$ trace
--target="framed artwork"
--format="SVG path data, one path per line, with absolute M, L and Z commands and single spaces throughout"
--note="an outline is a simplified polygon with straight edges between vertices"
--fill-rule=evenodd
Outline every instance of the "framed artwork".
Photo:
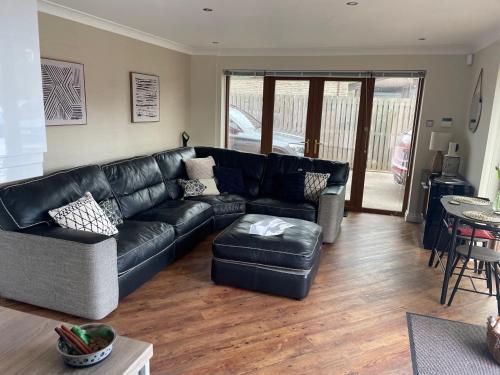
M 84 68 L 83 64 L 50 59 L 46 58 L 41 58 L 41 65 L 43 96 L 46 126 L 63 125 L 85 125 L 87 121 L 85 89 L 84 72 Z
M 160 87 L 159 76 L 131 72 L 130 76 L 131 82 L 131 96 L 132 118 L 132 122 L 136 123 L 145 122 L 156 122 L 160 121 Z

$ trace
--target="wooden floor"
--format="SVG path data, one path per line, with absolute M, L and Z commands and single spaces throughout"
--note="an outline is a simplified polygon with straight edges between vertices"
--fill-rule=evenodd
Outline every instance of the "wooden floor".
M 103 321 L 115 327 L 120 334 L 152 342 L 155 346 L 151 369 L 154 374 L 411 374 L 411 364 L 405 315 L 407 311 L 482 324 L 488 315 L 496 313 L 495 298 L 459 291 L 452 307 L 443 307 L 438 302 L 442 275 L 440 270 L 426 267 L 429 252 L 419 249 L 420 229 L 418 225 L 405 223 L 401 218 L 368 214 L 351 214 L 344 220 L 342 232 L 336 244 L 324 246 L 319 271 L 309 296 L 302 302 L 214 285 L 210 282 L 210 246 L 212 237 L 200 244 L 193 252 L 158 275 L 120 303 L 120 307 Z M 81 319 L 19 303 L 0 299 L 0 305 L 74 323 L 83 323 Z

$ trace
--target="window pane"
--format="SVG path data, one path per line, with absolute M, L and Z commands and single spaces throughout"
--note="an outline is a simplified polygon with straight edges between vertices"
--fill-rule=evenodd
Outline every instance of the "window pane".
M 401 212 L 403 207 L 403 202 L 409 162 L 413 125 L 415 116 L 419 78 L 377 78 L 375 82 L 375 89 L 367 155 L 367 164 L 363 200 L 363 207 Z
M 350 169 L 350 173 L 346 190 L 346 200 L 350 199 L 352 177 L 352 173 L 355 149 L 359 107 L 359 103 L 361 91 L 361 82 L 353 81 L 325 81 L 324 92 L 321 125 L 319 152 L 319 159 L 349 162 Z
M 256 153 L 260 153 L 261 149 L 261 127 L 263 94 L 263 77 L 249 77 L 231 76 L 230 81 L 229 106 L 229 118 L 228 141 L 227 148 L 236 150 Z
M 304 142 L 306 133 L 307 113 L 309 93 L 309 81 L 291 80 L 277 80 L 275 87 L 275 96 L 273 126 L 273 152 L 300 156 L 304 156 L 305 146 Z

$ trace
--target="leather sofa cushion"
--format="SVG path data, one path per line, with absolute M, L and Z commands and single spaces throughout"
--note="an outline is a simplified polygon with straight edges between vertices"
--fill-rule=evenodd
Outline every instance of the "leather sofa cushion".
M 202 157 L 213 156 L 217 166 L 232 168 L 240 168 L 242 171 L 247 195 L 251 197 L 256 197 L 259 193 L 259 188 L 261 180 L 263 176 L 266 163 L 266 156 L 261 154 L 256 154 L 218 148 L 208 147 L 195 147 L 197 157 Z
M 209 219 L 213 217 L 213 208 L 207 203 L 189 200 L 177 200 L 173 201 L 167 201 L 155 207 L 142 212 L 134 217 L 133 220 L 148 221 L 158 221 L 170 224 L 174 227 L 177 236 L 181 236 L 187 234 Z
M 247 212 L 250 213 L 260 214 L 283 217 L 295 218 L 314 222 L 316 221 L 317 209 L 312 203 L 304 202 L 299 203 L 282 201 L 271 198 L 259 198 L 248 202 L 247 203 Z
M 262 182 L 260 190 L 260 196 L 279 197 L 281 175 L 296 172 L 307 172 L 330 173 L 328 185 L 345 185 L 347 181 L 349 173 L 349 163 L 338 162 L 288 155 L 273 153 L 268 155 L 266 170 Z
M 149 156 L 144 156 L 120 161 L 101 166 L 118 201 L 120 207 L 124 217 L 129 218 L 138 213 L 158 205 L 166 199 L 166 188 L 158 165 L 153 157 Z
M 174 243 L 175 237 L 175 233 L 173 227 L 165 223 L 159 222 L 146 222 L 125 220 L 124 223 L 117 226 L 119 233 L 114 236 L 117 241 L 118 274 L 125 272 L 149 259 L 162 251 Z M 172 258 L 175 250 L 173 246 L 171 247 Z
M 20 230 L 51 221 L 47 211 L 66 205 L 79 199 L 88 191 L 92 194 L 96 201 L 112 198 L 113 196 L 110 186 L 104 174 L 97 165 L 91 165 L 58 172 L 46 176 L 8 185 L 0 190 L 0 227 L 6 230 Z
M 288 229 L 281 235 L 266 237 L 249 234 L 249 227 L 256 222 L 269 217 L 265 215 L 246 214 L 216 237 L 213 243 L 213 253 L 215 258 L 227 260 L 252 263 L 270 266 L 282 267 L 294 269 L 307 270 L 313 266 L 319 253 L 322 242 L 322 228 L 316 224 L 297 219 L 284 219 L 295 226 Z
M 188 198 L 191 200 L 203 202 L 209 204 L 213 208 L 215 216 L 226 215 L 246 212 L 246 199 L 238 195 L 230 194 L 225 195 L 200 196 Z
M 184 160 L 196 158 L 195 148 L 189 147 L 184 147 L 157 153 L 153 155 L 159 167 L 167 189 L 167 195 L 169 199 L 174 200 L 182 198 L 182 190 L 177 183 L 176 180 L 180 178 L 183 179 L 187 179 L 187 175 Z

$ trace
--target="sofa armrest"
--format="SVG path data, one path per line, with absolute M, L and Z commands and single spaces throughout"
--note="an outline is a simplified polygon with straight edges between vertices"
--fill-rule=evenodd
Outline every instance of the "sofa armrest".
M 342 186 L 328 186 L 321 192 L 318 209 L 318 215 L 317 222 L 323 229 L 323 241 L 327 243 L 334 243 L 340 231 L 341 225 L 343 219 L 345 202 L 345 186 L 341 185 Z
M 117 247 L 115 238 L 68 229 L 47 227 L 27 233 L 4 231 L 0 230 L 0 296 L 27 303 L 94 320 L 101 319 L 118 307 Z

